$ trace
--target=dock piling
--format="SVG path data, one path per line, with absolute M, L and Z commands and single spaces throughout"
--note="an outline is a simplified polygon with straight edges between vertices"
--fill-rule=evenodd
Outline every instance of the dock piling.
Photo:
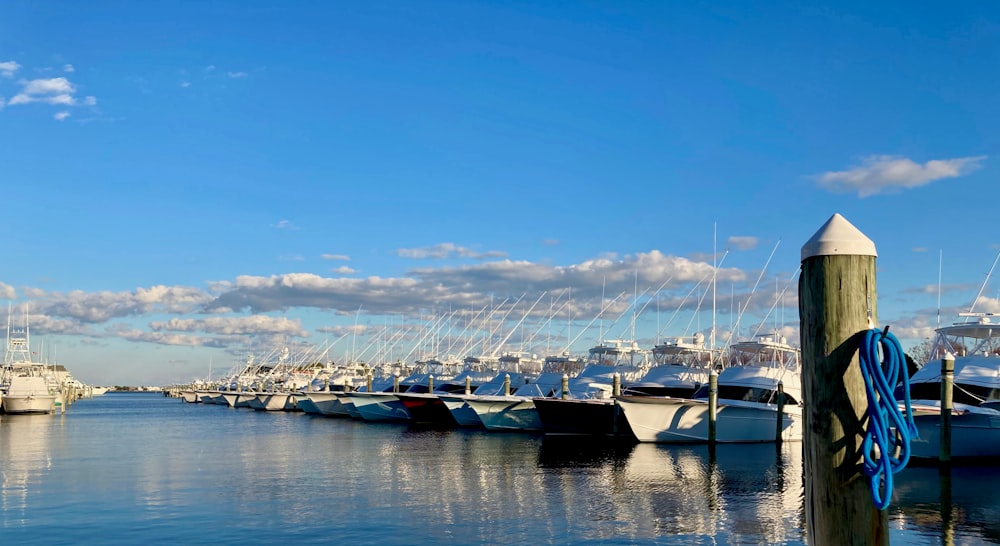
M 867 407 L 867 397 L 858 357 L 860 342 L 865 331 L 877 324 L 875 262 L 877 255 L 874 243 L 841 215 L 835 213 L 801 249 L 802 267 L 799 282 L 799 308 L 802 355 L 802 381 L 804 428 L 803 448 L 804 454 L 806 528 L 810 543 L 816 546 L 871 545 L 889 545 L 887 513 L 874 507 L 868 480 L 862 470 L 863 421 Z
M 776 398 L 777 406 L 776 433 L 775 439 L 776 443 L 780 445 L 782 442 L 784 423 L 784 411 L 785 399 L 783 383 L 784 382 L 780 381 L 777 384 Z
M 715 444 L 717 436 L 717 415 L 718 393 L 718 372 L 713 368 L 709 375 L 709 397 L 708 402 L 709 406 L 708 413 L 708 440 L 709 444 Z
M 940 443 L 939 462 L 944 466 L 951 464 L 951 421 L 953 406 L 953 390 L 955 357 L 949 352 L 944 355 L 941 362 L 941 373 L 940 414 L 941 418 L 940 431 Z

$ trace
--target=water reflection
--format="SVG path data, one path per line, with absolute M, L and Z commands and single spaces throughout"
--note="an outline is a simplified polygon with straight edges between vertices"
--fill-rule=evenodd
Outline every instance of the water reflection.
M 10 519 L 23 518 L 28 504 L 29 495 L 34 487 L 43 481 L 44 475 L 53 467 L 49 449 L 50 439 L 50 430 L 61 425 L 63 417 L 44 414 L 0 415 L 0 479 L 0 507 L 5 523 Z
M 640 510 L 649 513 L 656 523 L 655 535 L 693 535 L 715 537 L 725 543 L 742 542 L 798 542 L 802 540 L 803 506 L 802 459 L 800 445 L 792 443 L 781 449 L 771 445 L 720 445 L 713 449 L 706 446 L 668 446 L 641 444 L 635 448 L 626 467 L 626 487 L 647 504 Z
M 949 471 L 942 471 L 933 467 L 909 467 L 898 475 L 895 484 L 890 520 L 899 531 L 908 531 L 947 546 L 954 544 L 976 544 L 989 543 L 1000 544 L 1000 497 L 996 492 L 996 484 L 1000 483 L 1000 468 L 981 466 L 954 467 Z
M 101 544 L 135 544 L 157 535 L 178 542 L 204 541 L 204 531 L 222 522 L 241 532 L 212 535 L 215 544 L 237 544 L 261 535 L 301 544 L 339 542 L 428 544 L 455 543 L 525 544 L 529 543 L 666 544 L 804 543 L 803 463 L 800 444 L 721 445 L 717 447 L 619 444 L 595 440 L 461 430 L 434 430 L 286 413 L 250 412 L 218 406 L 203 407 L 166 401 L 111 398 L 79 405 L 67 416 L 0 416 L 1 534 L 10 543 L 57 541 L 87 528 Z M 969 544 L 1000 541 L 1000 498 L 994 498 L 991 485 L 1000 479 L 999 469 L 955 468 L 948 483 L 938 479 L 937 468 L 911 468 L 898 475 L 890 516 L 894 543 Z

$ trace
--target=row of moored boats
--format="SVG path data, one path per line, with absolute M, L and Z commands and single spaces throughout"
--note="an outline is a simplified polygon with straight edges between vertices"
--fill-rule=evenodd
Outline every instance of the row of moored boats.
M 220 382 L 167 389 L 167 393 L 187 401 L 266 411 L 293 411 L 378 422 L 393 421 L 440 427 L 474 427 L 490 431 L 577 435 L 656 443 L 708 443 L 712 431 L 716 442 L 737 443 L 802 441 L 803 433 L 800 350 L 778 336 L 762 336 L 732 344 L 725 351 L 709 348 L 701 334 L 660 344 L 649 351 L 632 342 L 611 340 L 591 348 L 585 359 L 561 355 L 538 360 L 524 354 L 507 354 L 496 359 L 468 357 L 457 367 L 432 359 L 380 371 L 364 366 L 327 366 L 299 367 L 254 365 L 252 359 L 237 373 Z M 938 329 L 931 360 L 910 379 L 915 421 L 920 434 L 911 443 L 911 457 L 933 459 L 939 456 L 940 405 L 940 358 L 946 351 L 955 354 L 955 402 L 952 414 L 952 458 L 1000 456 L 1000 325 L 992 325 L 988 314 L 978 314 L 971 320 Z M 713 432 L 710 426 L 709 375 L 717 374 L 718 389 Z

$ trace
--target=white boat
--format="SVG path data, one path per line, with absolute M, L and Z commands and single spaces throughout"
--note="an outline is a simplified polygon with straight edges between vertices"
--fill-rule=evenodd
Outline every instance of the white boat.
M 65 403 L 57 384 L 50 383 L 51 374 L 47 373 L 47 365 L 32 361 L 28 334 L 27 313 L 23 329 L 14 327 L 9 313 L 5 356 L 3 364 L 0 368 L 0 391 L 2 395 L 0 402 L 0 409 L 9 414 L 42 413 L 52 413 L 56 411 L 57 402 L 65 410 Z
M 185 403 L 200 403 L 200 398 L 199 393 L 192 389 L 185 389 L 180 391 L 180 396 Z
M 799 365 L 799 349 L 772 337 L 760 336 L 756 340 L 736 343 L 731 348 L 735 364 L 724 369 L 718 376 L 718 403 L 716 417 L 716 442 L 728 443 L 773 442 L 777 439 L 778 421 L 777 385 L 782 384 L 785 396 L 781 416 L 781 441 L 801 441 L 803 424 L 801 408 L 801 383 Z M 690 399 L 655 396 L 622 396 L 618 402 L 635 437 L 641 442 L 674 443 L 700 443 L 709 441 L 709 423 L 708 384 Z
M 412 421 L 418 424 L 442 427 L 453 427 L 461 424 L 453 414 L 452 409 L 462 410 L 463 404 L 449 404 L 441 397 L 455 394 L 466 393 L 467 388 L 470 393 L 486 383 L 498 381 L 497 374 L 473 368 L 467 368 L 455 377 L 437 383 L 433 392 L 401 392 L 396 394 L 406 409 Z M 478 419 L 472 410 L 468 409 L 475 420 L 478 425 Z M 499 376 L 500 388 L 502 389 L 504 378 Z M 516 378 L 521 375 L 515 374 Z
M 374 390 L 370 392 L 366 390 L 346 393 L 360 417 L 366 421 L 410 421 L 410 416 L 403 402 L 396 396 L 396 392 L 405 392 L 413 388 L 415 392 L 425 392 L 429 391 L 430 375 L 423 373 L 415 373 L 399 381 L 397 387 L 391 378 L 387 384 L 383 381 L 381 390 Z
M 260 392 L 256 394 L 256 404 L 251 403 L 251 407 L 255 410 L 262 411 L 289 411 L 293 409 L 293 399 L 291 393 L 287 392 Z
M 929 361 L 909 379 L 914 421 L 919 437 L 911 439 L 911 459 L 938 459 L 940 454 L 940 426 L 941 361 L 947 352 L 954 356 L 953 392 L 953 409 L 951 413 L 951 458 L 956 459 L 968 459 L 1000 457 L 1000 381 L 1000 323 L 995 324 L 991 322 L 992 313 L 961 313 L 968 320 L 937 329 Z
M 325 390 L 323 391 L 310 391 L 305 394 L 318 413 L 326 416 L 343 417 L 349 417 L 351 414 L 347 407 L 349 400 L 347 396 L 347 391 L 341 390 Z
M 483 426 L 490 431 L 542 431 L 542 425 L 534 402 L 535 398 L 556 396 L 560 392 L 563 372 L 545 372 L 517 389 L 510 395 L 472 395 L 464 401 L 477 415 Z
M 590 350 L 588 362 L 603 363 L 589 366 L 576 378 L 569 381 L 569 394 L 565 400 L 560 397 L 536 399 L 535 403 L 546 435 L 574 435 L 628 437 L 631 433 L 613 396 L 614 376 L 619 376 L 620 394 L 691 397 L 709 379 L 707 370 L 711 363 L 711 355 L 716 353 L 704 345 L 704 335 L 700 333 L 690 339 L 683 338 L 657 345 L 653 351 L 653 366 L 649 367 L 645 359 L 647 352 L 640 350 L 634 343 L 606 342 Z
M 14 374 L 9 380 L 7 391 L 3 396 L 2 405 L 4 412 L 11 414 L 50 413 L 55 412 L 57 395 L 50 392 L 49 387 L 44 377 L 29 371 L 20 366 L 14 368 Z
M 437 395 L 450 412 L 451 416 L 459 427 L 483 427 L 483 422 L 475 411 L 469 404 L 469 400 L 476 397 L 493 396 L 505 396 L 505 389 L 512 393 L 520 386 L 526 384 L 527 380 L 523 374 L 511 371 L 500 371 L 493 378 L 478 386 L 469 394 L 459 393 L 441 394 Z

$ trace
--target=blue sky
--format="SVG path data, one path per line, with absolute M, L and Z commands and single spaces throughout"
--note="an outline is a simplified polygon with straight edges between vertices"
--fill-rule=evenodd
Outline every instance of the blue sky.
M 1000 247 L 986 220 L 996 215 L 995 150 L 999 144 L 1000 9 L 984 3 L 817 3 L 543 2 L 36 2 L 15 0 L 0 7 L 0 165 L 4 234 L 0 292 L 19 314 L 28 303 L 33 347 L 90 384 L 163 384 L 226 369 L 252 349 L 258 355 L 285 344 L 303 358 L 319 346 L 338 361 L 516 350 L 584 352 L 603 337 L 634 338 L 642 344 L 711 329 L 711 298 L 706 294 L 715 248 L 721 260 L 716 293 L 717 331 L 748 336 L 760 325 L 797 337 L 796 271 L 801 247 L 834 212 L 842 214 L 877 244 L 879 317 L 909 346 L 929 336 L 937 320 L 939 261 L 943 320 L 972 305 Z M 1000 312 L 1000 285 L 990 283 L 975 308 Z M 734 310 L 747 308 L 737 330 Z M 456 339 L 493 339 L 475 346 Z

